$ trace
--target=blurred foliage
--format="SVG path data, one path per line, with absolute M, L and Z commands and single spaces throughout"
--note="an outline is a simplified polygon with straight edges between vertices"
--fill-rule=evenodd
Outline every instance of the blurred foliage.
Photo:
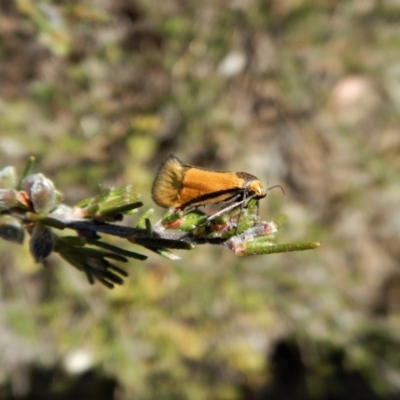
M 145 263 L 130 262 L 130 281 L 111 293 L 88 284 L 70 269 L 59 267 L 60 261 L 51 257 L 45 261 L 46 269 L 32 263 L 29 253 L 17 243 L 0 242 L 0 293 L 3 309 L 0 320 L 0 379 L 16 399 L 28 392 L 26 364 L 35 363 L 44 368 L 58 364 L 71 375 L 84 369 L 69 361 L 80 354 L 88 354 L 86 366 L 118 379 L 120 399 L 236 399 L 257 392 L 279 398 L 280 357 L 298 358 L 305 377 L 285 386 L 300 387 L 312 398 L 357 398 L 343 381 L 356 376 L 375 394 L 389 394 L 400 388 L 399 320 L 400 305 L 398 197 L 400 164 L 398 27 L 400 7 L 397 1 L 379 0 L 316 1 L 256 0 L 207 2 L 168 0 L 162 2 L 135 0 L 62 2 L 23 0 L 0 3 L 0 142 L 1 166 L 14 165 L 21 170 L 28 155 L 36 154 L 41 171 L 65 190 L 65 203 L 73 204 L 100 191 L 98 186 L 117 187 L 130 183 L 147 205 L 154 171 L 164 156 L 173 151 L 190 164 L 250 172 L 265 182 L 282 185 L 288 194 L 285 199 L 274 191 L 259 205 L 262 219 L 284 212 L 290 217 L 286 241 L 307 237 L 319 239 L 324 245 L 316 251 L 237 259 L 227 251 L 194 249 L 177 263 L 151 256 Z M 290 398 L 299 398 L 301 390 Z

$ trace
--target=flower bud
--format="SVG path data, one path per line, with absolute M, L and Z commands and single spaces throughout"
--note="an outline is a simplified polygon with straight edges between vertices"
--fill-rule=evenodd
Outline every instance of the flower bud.
M 33 205 L 34 212 L 46 214 L 56 207 L 57 203 L 57 194 L 53 182 L 42 174 L 38 173 L 27 176 L 23 181 L 21 187 L 28 195 Z
M 18 205 L 17 192 L 13 189 L 0 189 L 0 211 L 15 207 Z
M 41 262 L 50 255 L 54 248 L 54 240 L 52 230 L 47 226 L 37 223 L 33 228 L 31 236 L 29 245 L 31 254 L 36 262 Z
M 18 220 L 8 215 L 0 216 L 0 237 L 6 240 L 17 243 L 22 244 L 24 240 L 24 231 Z
M 15 168 L 11 166 L 8 166 L 0 170 L 0 188 L 15 188 L 17 184 L 17 177 L 16 173 Z

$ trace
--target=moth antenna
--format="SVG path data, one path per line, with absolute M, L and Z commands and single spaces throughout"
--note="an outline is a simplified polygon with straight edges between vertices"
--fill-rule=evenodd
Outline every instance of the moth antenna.
M 286 194 L 282 186 L 280 185 L 274 185 L 274 186 L 267 188 L 267 191 L 271 190 L 275 188 L 280 188 L 283 194 L 286 195 Z

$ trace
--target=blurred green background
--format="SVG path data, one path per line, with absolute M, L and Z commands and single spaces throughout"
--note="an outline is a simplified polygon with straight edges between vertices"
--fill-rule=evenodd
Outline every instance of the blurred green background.
M 109 292 L 99 284 L 90 287 L 84 276 L 53 255 L 43 265 L 35 265 L 26 247 L 0 241 L 0 399 L 291 399 L 379 399 L 400 391 L 400 209 L 400 117 L 400 1 L 390 0 L 205 0 L 128 0 L 58 1 L 19 0 L 0 2 L 0 166 L 13 165 L 21 171 L 29 155 L 37 155 L 36 171 L 51 177 L 70 205 L 99 192 L 101 186 L 113 187 L 132 183 L 148 208 L 154 207 L 149 192 L 158 164 L 171 152 L 190 164 L 251 173 L 270 185 L 283 185 L 286 196 L 274 190 L 260 204 L 261 217 L 267 221 L 285 212 L 290 220 L 278 235 L 277 242 L 319 240 L 323 246 L 313 251 L 244 258 L 237 258 L 224 247 L 203 246 L 180 254 L 181 261 L 172 262 L 152 254 L 146 262 L 131 261 L 127 283 Z M 156 207 L 154 223 L 164 211 Z

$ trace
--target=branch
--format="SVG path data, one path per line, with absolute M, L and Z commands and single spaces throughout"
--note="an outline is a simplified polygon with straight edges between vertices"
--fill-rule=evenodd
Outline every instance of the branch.
M 22 244 L 24 240 L 26 231 L 30 236 L 29 245 L 32 256 L 36 262 L 41 262 L 54 251 L 70 264 L 85 273 L 91 284 L 97 280 L 111 289 L 116 284 L 122 284 L 127 273 L 112 262 L 127 262 L 129 258 L 145 260 L 147 256 L 109 244 L 100 240 L 104 234 L 121 238 L 172 260 L 180 259 L 169 250 L 191 250 L 197 245 L 208 244 L 223 245 L 239 256 L 268 254 L 282 252 L 314 249 L 320 245 L 316 242 L 274 244 L 275 235 L 286 217 L 281 215 L 276 221 L 266 222 L 259 218 L 257 201 L 251 199 L 246 206 L 235 205 L 210 217 L 198 209 L 186 213 L 173 211 L 169 212 L 152 227 L 150 220 L 152 208 L 142 214 L 134 227 L 119 225 L 125 216 L 136 213 L 143 204 L 130 185 L 115 189 L 103 189 L 98 196 L 80 201 L 76 206 L 70 207 L 62 203 L 62 195 L 55 187 L 54 183 L 42 174 L 32 172 L 34 158 L 30 157 L 24 172 L 18 180 L 14 167 L 7 167 L 0 170 L 0 238 Z M 69 236 L 55 232 L 70 230 L 75 234 Z

